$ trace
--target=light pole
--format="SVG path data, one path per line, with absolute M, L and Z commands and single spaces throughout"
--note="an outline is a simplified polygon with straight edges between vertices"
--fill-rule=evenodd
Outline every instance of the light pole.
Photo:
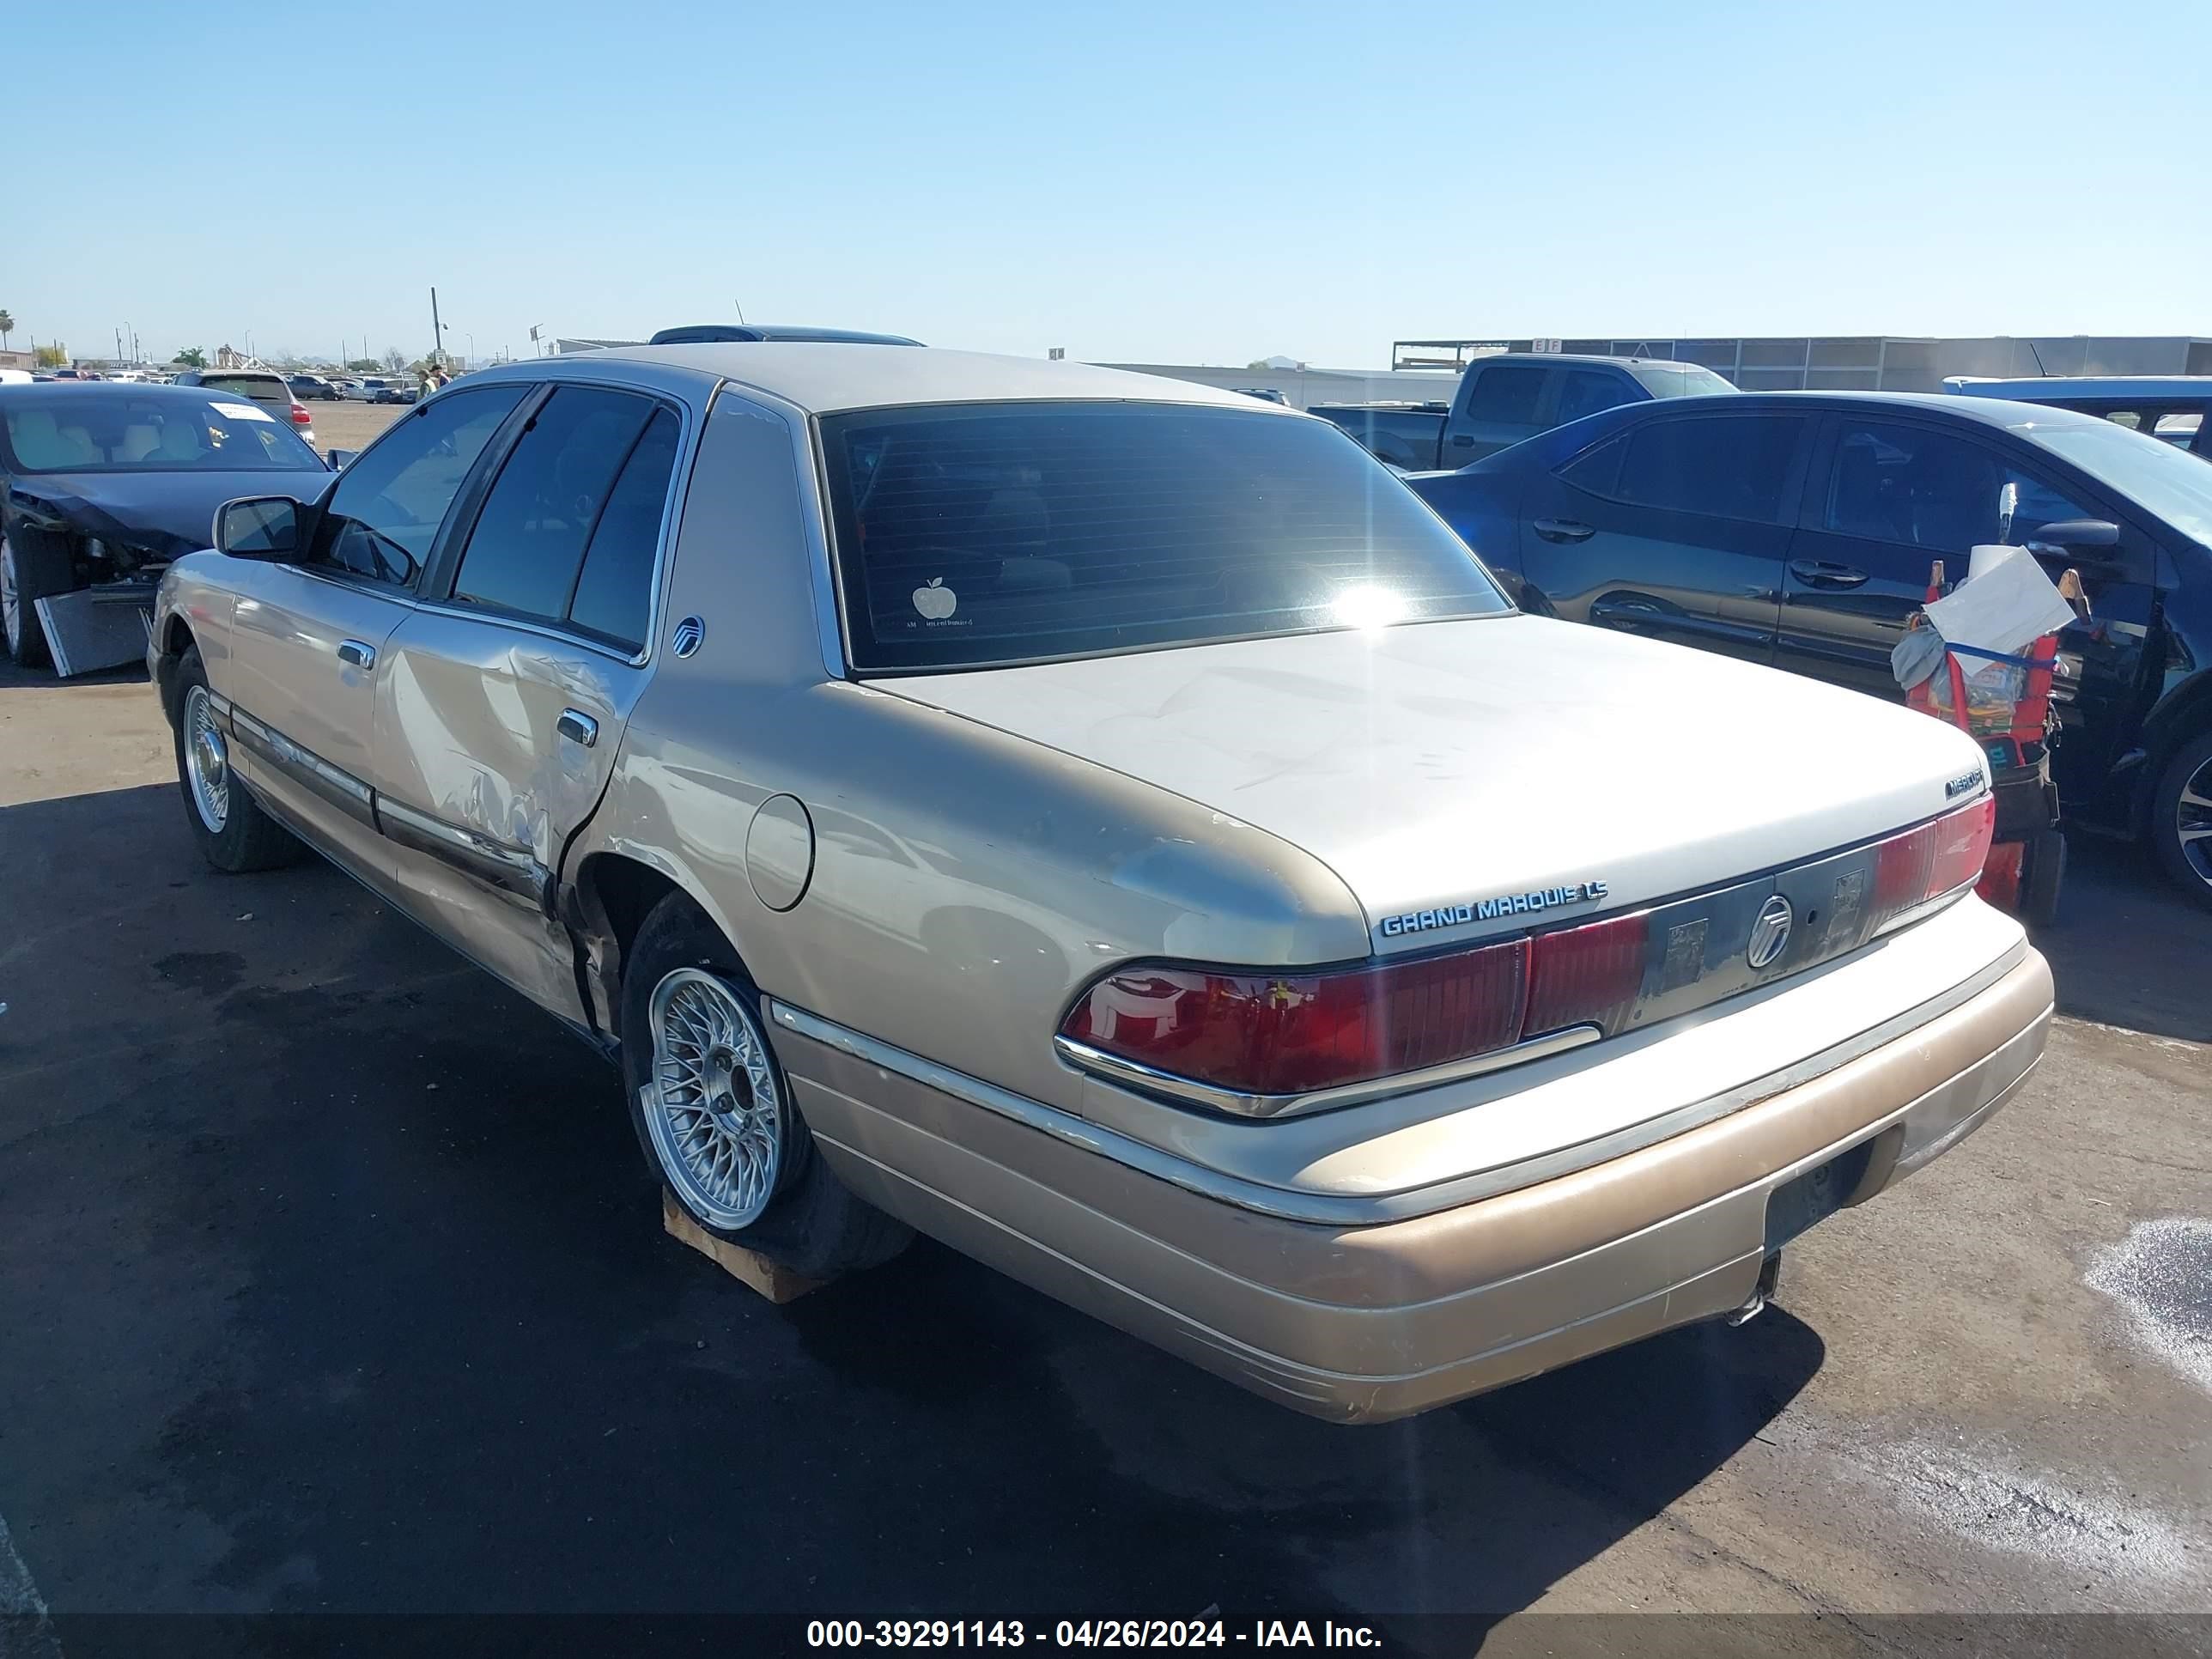
M 469 342 L 469 352 L 466 366 L 471 369 L 474 366 L 474 362 L 476 356 L 476 349 L 474 344 L 474 337 L 472 332 L 468 332 L 466 336 Z

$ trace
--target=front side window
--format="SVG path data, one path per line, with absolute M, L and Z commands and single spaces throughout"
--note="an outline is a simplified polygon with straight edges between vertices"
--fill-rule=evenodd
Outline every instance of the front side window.
M 1847 421 L 1842 426 L 1822 523 L 1833 532 L 1954 554 L 2001 541 L 2020 545 L 2046 523 L 2095 516 L 2057 488 L 2015 465 L 1996 450 L 1958 434 L 1905 424 Z
M 1804 422 L 1801 416 L 1747 415 L 1650 420 L 1581 455 L 1559 470 L 1561 478 L 1580 489 L 1632 505 L 1759 523 L 1782 522 L 1783 497 Z
M 158 392 L 112 396 L 87 389 L 58 394 L 29 391 L 10 393 L 5 403 L 5 452 L 9 469 L 25 472 L 325 471 L 324 462 L 284 423 L 278 422 L 260 407 L 226 397 L 200 398 Z
M 821 422 L 850 656 L 861 671 L 940 669 L 1118 652 L 1228 639 L 1500 613 L 1510 609 L 1468 549 L 1397 480 L 1330 424 L 1262 412 L 1155 404 L 1030 403 L 902 408 L 827 416 Z
M 364 579 L 404 585 L 413 581 L 460 487 L 482 450 L 528 388 L 519 382 L 459 392 L 422 407 L 356 459 L 341 476 L 327 510 L 319 538 L 325 562 Z

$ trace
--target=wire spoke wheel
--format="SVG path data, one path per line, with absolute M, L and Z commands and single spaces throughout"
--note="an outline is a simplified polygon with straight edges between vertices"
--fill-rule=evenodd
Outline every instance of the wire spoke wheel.
M 656 1156 L 668 1180 L 694 1213 L 718 1230 L 737 1231 L 757 1220 L 775 1193 L 787 1143 L 786 1109 L 764 1037 L 746 1004 L 727 983 L 701 969 L 683 967 L 668 973 L 656 986 L 649 1004 L 653 1067 L 644 1103 L 646 1121 Z
M 228 820 L 230 812 L 230 787 L 226 741 L 216 718 L 212 699 L 204 686 L 194 685 L 188 694 L 185 711 L 184 750 L 187 779 L 193 804 L 202 823 L 210 835 L 221 836 Z

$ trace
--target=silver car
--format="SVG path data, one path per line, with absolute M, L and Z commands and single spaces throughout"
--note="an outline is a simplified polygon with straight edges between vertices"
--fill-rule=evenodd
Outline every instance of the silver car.
M 1992 819 L 1984 758 L 1957 731 L 1869 698 L 1720 657 L 1522 615 L 1443 522 L 1334 426 L 1226 391 L 1077 366 L 876 344 L 749 343 L 611 350 L 472 374 L 394 424 L 314 501 L 242 500 L 161 582 L 149 659 L 173 728 L 187 824 L 218 868 L 245 872 L 314 848 L 617 1060 L 640 1144 L 672 1195 L 704 1226 L 815 1276 L 868 1266 L 921 1230 L 1285 1403 L 1344 1420 L 1419 1411 L 1682 1322 L 1756 1312 L 1789 1238 L 1957 1145 L 2021 1085 L 2042 1053 L 2052 985 L 2019 927 L 1973 896 Z

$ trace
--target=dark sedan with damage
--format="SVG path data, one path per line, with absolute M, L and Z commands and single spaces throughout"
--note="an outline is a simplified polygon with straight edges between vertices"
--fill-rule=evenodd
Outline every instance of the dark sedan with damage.
M 64 676 L 135 660 L 144 647 L 139 615 L 150 605 L 156 580 L 173 557 L 210 545 L 214 510 L 228 500 L 276 493 L 313 501 L 330 479 L 329 466 L 312 448 L 258 404 L 210 388 L 109 383 L 0 386 L 0 617 L 8 657 L 26 665 L 52 665 Z

